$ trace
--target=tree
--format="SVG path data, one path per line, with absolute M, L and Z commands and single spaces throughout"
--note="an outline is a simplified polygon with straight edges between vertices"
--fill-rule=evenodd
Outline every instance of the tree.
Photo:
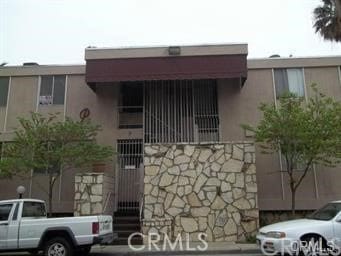
M 263 118 L 255 128 L 249 125 L 241 125 L 248 130 L 254 132 L 255 142 L 259 144 L 264 153 L 270 153 L 279 152 L 282 156 L 284 160 L 284 170 L 287 174 L 289 178 L 289 185 L 291 192 L 291 205 L 292 215 L 295 216 L 296 203 L 296 192 L 309 171 L 311 171 L 314 165 L 333 166 L 340 163 L 341 153 L 341 104 L 319 92 L 315 84 L 312 87 L 314 94 L 307 102 L 293 94 L 286 94 L 279 99 L 279 103 L 277 107 L 273 104 L 268 104 L 262 103 L 259 109 L 263 114 Z
M 319 6 L 314 9 L 314 20 L 315 20 L 314 24 L 315 32 L 319 33 L 324 39 L 332 41 L 341 42 L 341 0 L 322 0 L 323 4 Z
M 60 176 L 60 170 L 66 171 L 75 168 L 82 168 L 82 170 L 87 170 L 91 168 L 94 163 L 108 161 L 113 156 L 113 151 L 111 147 L 98 145 L 95 140 L 97 134 L 100 130 L 100 126 L 92 124 L 90 120 L 75 121 L 67 117 L 65 121 L 58 121 L 58 114 L 50 114 L 46 117 L 38 113 L 31 113 L 30 118 L 19 118 L 19 126 L 15 131 L 13 140 L 5 145 L 3 149 L 3 156 L 0 162 L 0 176 L 3 178 L 10 178 L 31 172 L 31 170 L 42 171 L 46 173 L 48 177 L 48 190 L 46 192 L 48 196 L 49 208 L 49 215 L 51 216 L 53 208 L 52 206 L 53 190 L 54 185 Z

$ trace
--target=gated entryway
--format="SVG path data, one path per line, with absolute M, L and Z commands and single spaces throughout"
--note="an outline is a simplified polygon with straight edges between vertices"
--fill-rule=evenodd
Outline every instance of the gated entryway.
M 142 187 L 143 181 L 140 180 L 143 178 L 143 169 L 142 165 L 143 161 L 143 139 L 127 139 L 123 140 L 117 140 L 117 170 L 116 189 L 117 187 L 116 196 L 116 207 L 117 211 L 139 211 L 140 202 L 142 199 Z
M 118 109 L 119 129 L 143 129 L 143 139 L 122 139 L 117 141 L 117 166 L 115 202 L 117 211 L 124 211 L 139 210 L 143 197 L 143 143 L 171 143 L 206 142 L 219 141 L 219 120 L 217 98 L 217 81 L 213 79 L 206 79 L 202 80 L 170 80 L 126 82 L 121 84 L 120 91 L 120 99 Z

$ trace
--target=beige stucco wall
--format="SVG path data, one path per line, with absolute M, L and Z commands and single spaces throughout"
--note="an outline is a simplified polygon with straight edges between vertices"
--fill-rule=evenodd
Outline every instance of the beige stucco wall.
M 218 80 L 218 100 L 221 130 L 221 141 L 251 140 L 246 138 L 239 124 L 246 123 L 256 124 L 262 114 L 256 109 L 260 102 L 272 102 L 274 98 L 272 79 L 272 70 L 268 68 L 263 68 L 253 64 L 255 68 L 249 69 L 248 78 L 242 89 L 227 80 Z M 142 129 L 121 130 L 117 129 L 117 113 L 116 108 L 119 96 L 118 92 L 119 88 L 118 83 L 99 87 L 96 92 L 92 91 L 85 82 L 85 76 L 77 69 L 77 72 L 68 74 L 67 81 L 67 96 L 65 100 L 65 106 L 38 106 L 39 112 L 59 111 L 73 118 L 77 119 L 81 110 L 89 107 L 91 119 L 102 126 L 103 130 L 98 137 L 99 143 L 116 146 L 116 139 L 130 139 L 142 138 Z M 272 209 L 286 209 L 290 207 L 289 193 L 286 176 L 279 172 L 279 159 L 277 155 L 263 155 L 257 148 L 257 171 L 259 206 L 261 210 Z M 10 95 L 8 102 L 6 125 L 7 132 L 0 135 L 0 140 L 10 140 L 12 128 L 17 124 L 17 118 L 37 109 L 37 102 L 39 75 L 36 71 L 32 76 L 18 71 L 18 76 L 13 76 L 10 88 Z M 318 207 L 326 201 L 341 198 L 341 188 L 338 183 L 341 178 L 340 168 L 328 168 L 316 167 L 316 172 L 309 175 L 298 192 L 298 207 L 304 209 Z M 322 90 L 337 99 L 341 99 L 341 85 L 339 79 L 339 73 L 336 66 L 326 67 L 305 67 L 304 72 L 307 86 L 313 82 L 319 83 Z M 56 211 L 65 212 L 73 212 L 73 198 L 69 195 L 74 193 L 74 172 L 66 172 L 62 174 L 61 184 L 56 184 L 54 196 Z M 24 180 L 0 181 L 1 192 L 0 199 L 15 197 L 15 189 L 17 185 L 24 184 L 28 191 L 25 195 L 46 199 L 41 187 L 38 183 L 44 184 L 44 177 L 35 174 L 33 181 L 29 177 Z M 4 130 L 6 108 L 0 108 L 0 132 Z M 51 73 L 58 74 L 66 69 L 58 70 L 53 69 Z M 114 173 L 114 166 L 108 166 L 108 172 Z M 308 96 L 310 93 L 309 86 L 307 88 Z M 8 72 L 0 75 L 8 75 Z
M 6 108 L 0 108 L 0 140 L 5 140 L 10 141 L 13 134 L 13 128 L 18 126 L 17 117 L 22 116 L 28 117 L 30 111 L 37 111 L 43 114 L 60 112 L 59 118 L 62 119 L 66 116 L 79 119 L 79 115 L 82 109 L 89 108 L 90 112 L 90 117 L 94 123 L 101 125 L 103 131 L 99 133 L 98 140 L 101 144 L 110 145 L 116 147 L 116 143 L 117 139 L 142 138 L 142 129 L 118 130 L 117 115 L 116 107 L 118 103 L 119 92 L 119 88 L 118 84 L 113 84 L 98 88 L 95 93 L 85 82 L 85 76 L 81 74 L 69 74 L 67 78 L 66 88 L 67 92 L 64 105 L 38 106 L 37 99 L 39 84 L 39 76 L 35 75 L 31 76 L 13 76 L 11 80 L 7 111 L 6 132 L 3 129 L 5 121 Z M 0 181 L 1 190 L 0 195 L 0 200 L 16 197 L 16 187 L 22 184 L 27 188 L 25 196 L 47 200 L 47 196 L 45 192 L 47 188 L 47 180 L 45 175 L 39 174 L 34 174 L 31 179 L 31 173 L 24 180 L 18 179 Z M 74 180 L 75 170 L 62 172 L 61 180 L 56 183 L 54 189 L 54 210 L 57 212 L 73 212 L 73 199 L 74 187 Z M 108 174 L 113 175 L 115 172 L 115 166 L 109 164 L 107 166 Z
M 225 141 L 246 139 L 243 129 L 239 125 L 245 123 L 255 125 L 261 116 L 261 112 L 257 108 L 261 102 L 274 102 L 274 91 L 272 73 L 272 69 L 268 68 L 258 68 L 248 70 L 248 78 L 243 88 L 239 89 L 238 85 L 232 85 L 227 81 L 222 80 L 218 82 L 218 95 L 221 130 L 221 139 Z M 290 191 L 288 185 L 288 180 L 286 174 L 279 172 L 280 166 L 279 155 L 264 155 L 257 148 L 257 176 L 258 184 L 259 206 L 261 210 L 282 209 L 290 209 Z M 312 209 L 320 206 L 330 200 L 341 199 L 341 188 L 339 184 L 341 177 L 340 167 L 334 168 L 329 168 L 316 166 L 315 171 L 308 174 L 297 193 L 297 204 L 299 209 Z M 308 67 L 304 68 L 304 72 L 307 95 L 311 95 L 311 91 L 310 84 L 317 83 L 322 91 L 326 94 L 340 101 L 341 97 L 341 84 L 340 84 L 338 67 Z
M 14 127 L 18 126 L 18 119 L 17 121 L 18 116 L 24 117 L 28 117 L 30 112 L 36 110 L 37 95 L 38 85 L 38 76 L 28 76 L 26 77 L 12 77 L 10 87 L 10 92 L 8 102 L 8 109 L 7 120 L 6 131 L 12 131 Z

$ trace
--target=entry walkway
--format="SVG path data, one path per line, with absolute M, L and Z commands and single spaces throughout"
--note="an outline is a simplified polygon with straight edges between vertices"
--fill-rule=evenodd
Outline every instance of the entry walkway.
M 94 246 L 91 252 L 97 254 L 101 253 L 113 255 L 146 255 L 144 256 L 153 255 L 204 255 L 211 254 L 215 255 L 238 254 L 259 254 L 260 250 L 256 244 L 239 243 L 229 242 L 214 242 L 208 243 L 208 248 L 205 250 L 200 250 L 203 246 L 203 244 L 198 242 L 191 242 L 187 244 L 183 243 L 181 249 L 179 245 L 173 250 L 167 245 L 166 251 L 162 249 L 162 245 L 159 246 L 160 250 L 153 247 L 150 251 L 148 246 L 139 245 L 135 245 L 136 249 L 139 249 L 139 251 L 135 251 L 130 248 L 126 245 L 116 246 Z

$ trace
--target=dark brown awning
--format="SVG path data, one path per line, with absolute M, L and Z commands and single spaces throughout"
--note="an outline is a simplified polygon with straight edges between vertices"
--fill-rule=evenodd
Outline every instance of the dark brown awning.
M 195 56 L 158 57 L 136 58 L 99 59 L 90 59 L 86 61 L 86 82 L 90 85 L 106 82 L 149 80 L 161 80 L 204 79 L 231 78 L 240 78 L 243 85 L 247 75 L 247 61 L 246 54 L 238 54 L 234 55 L 217 55 Z

